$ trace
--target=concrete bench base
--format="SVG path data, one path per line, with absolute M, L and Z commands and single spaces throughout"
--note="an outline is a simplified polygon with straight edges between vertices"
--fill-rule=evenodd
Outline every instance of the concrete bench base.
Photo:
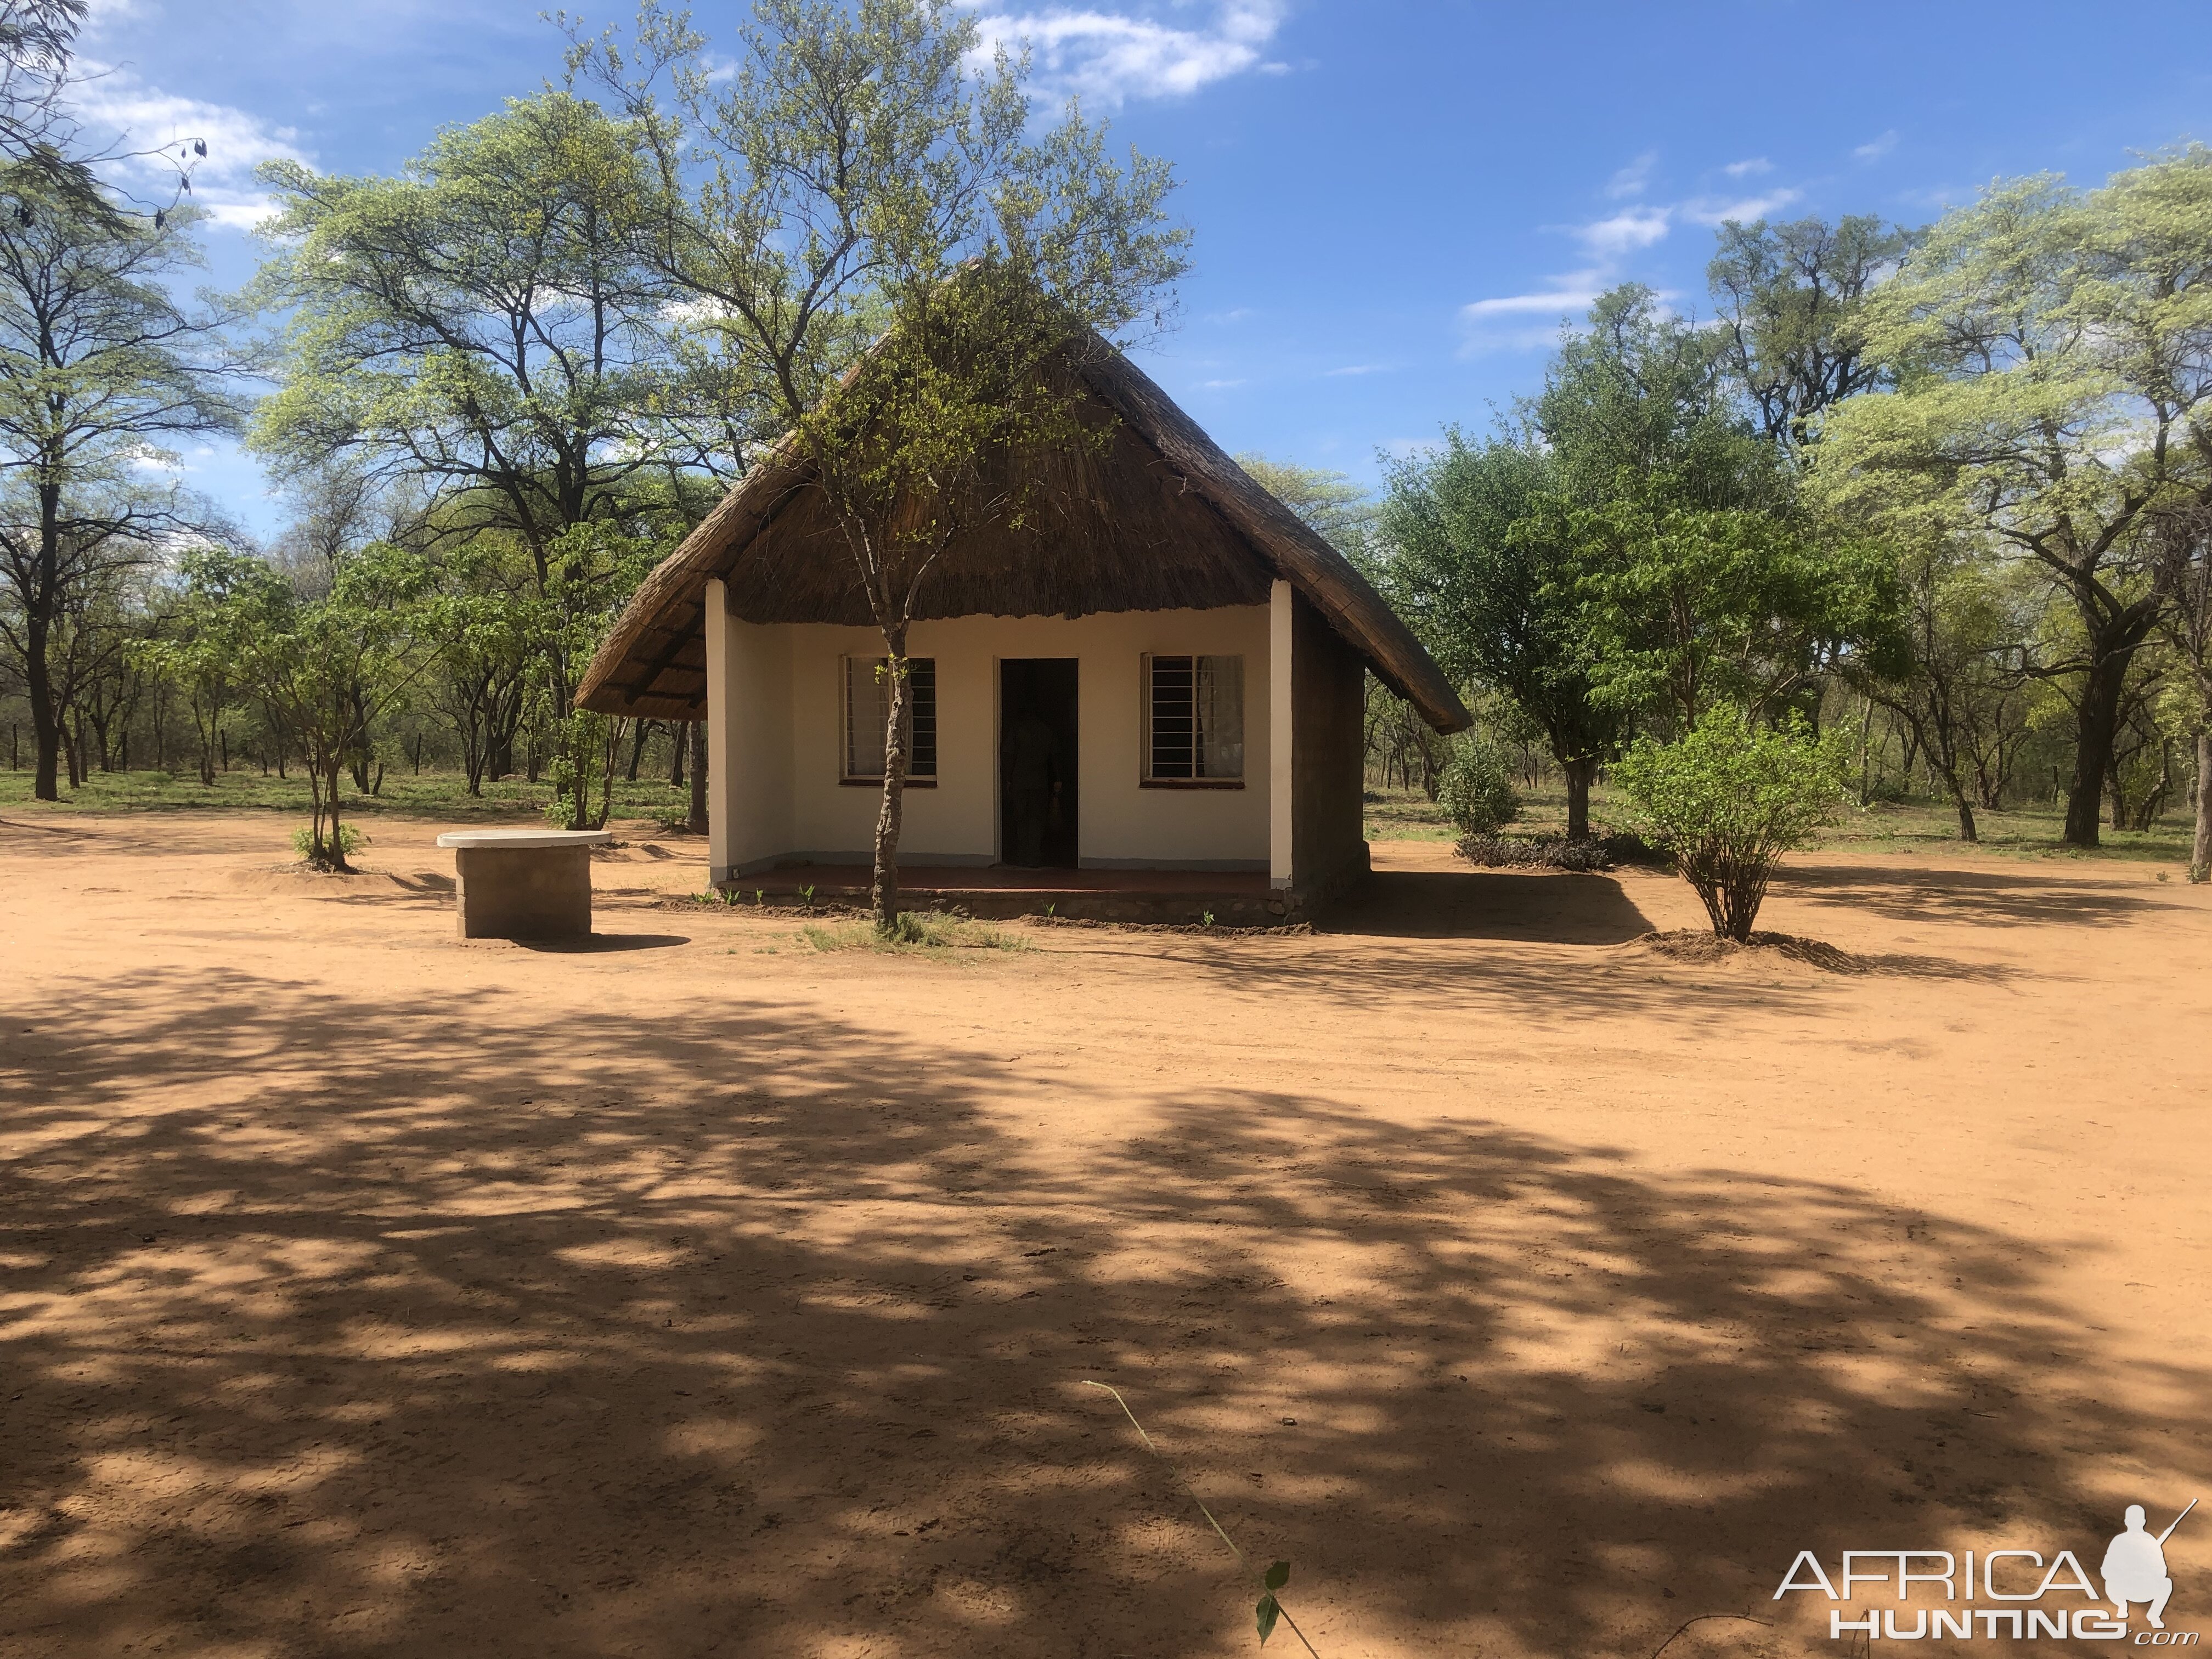
M 457 930 L 460 939 L 553 939 L 589 935 L 592 923 L 591 847 L 612 839 L 605 831 L 468 831 L 439 836 L 438 845 L 455 849 L 458 881 Z

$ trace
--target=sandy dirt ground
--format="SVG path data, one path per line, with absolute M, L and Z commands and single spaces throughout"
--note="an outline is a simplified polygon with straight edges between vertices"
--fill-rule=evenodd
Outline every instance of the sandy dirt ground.
M 2212 902 L 2123 863 L 1808 855 L 1789 866 L 1762 922 L 1854 953 L 1858 973 L 1782 960 L 1683 964 L 1632 940 L 1699 917 L 1672 878 L 1468 872 L 1436 846 L 1382 845 L 1371 895 L 1308 938 L 1036 928 L 1024 953 L 817 954 L 784 921 L 662 906 L 704 878 L 698 842 L 631 843 L 598 867 L 601 935 L 589 950 L 457 945 L 437 826 L 380 823 L 356 878 L 298 873 L 275 817 L 149 817 L 0 823 L 6 1000 L 0 1058 L 0 1653 L 31 1656 L 1164 1656 L 1251 1653 L 1253 1597 L 1179 1486 L 1085 1377 L 1115 1382 L 1249 1556 L 1294 1564 L 1285 1603 L 1325 1656 L 1650 1654 L 1693 1614 L 1756 1615 L 1693 1626 L 1669 1656 L 1836 1652 L 1819 1597 L 1770 1598 L 1798 1549 L 2072 1547 L 2092 1568 L 2130 1501 L 2162 1518 L 2211 1483 L 2206 1070 Z M 2169 1542 L 2176 1629 L 2212 1627 L 2212 1518 L 2201 1509 Z

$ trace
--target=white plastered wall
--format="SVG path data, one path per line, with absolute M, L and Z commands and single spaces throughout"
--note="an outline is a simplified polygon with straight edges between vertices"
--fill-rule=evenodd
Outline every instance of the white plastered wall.
M 968 617 L 915 624 L 908 649 L 937 663 L 939 784 L 906 792 L 901 859 L 906 864 L 988 865 L 999 861 L 997 663 L 1006 658 L 1076 658 L 1079 662 L 1079 855 L 1085 866 L 1268 869 L 1271 857 L 1272 606 L 1109 614 L 1073 619 Z M 712 740 L 715 878 L 792 859 L 866 862 L 880 799 L 879 787 L 841 784 L 840 668 L 843 657 L 881 655 L 881 640 L 872 629 L 810 624 L 756 626 L 727 619 L 718 584 L 708 602 L 709 723 L 743 736 Z M 1241 790 L 1141 787 L 1142 659 L 1146 653 L 1237 654 L 1244 659 L 1245 777 Z
M 780 627 L 750 624 L 727 616 L 723 583 L 708 583 L 706 608 L 710 855 L 712 879 L 723 882 L 735 872 L 771 861 L 791 844 L 793 758 L 791 631 Z

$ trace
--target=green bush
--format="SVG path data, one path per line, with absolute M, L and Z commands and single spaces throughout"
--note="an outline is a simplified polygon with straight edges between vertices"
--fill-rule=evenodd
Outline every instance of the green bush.
M 366 842 L 366 837 L 350 823 L 340 823 L 337 834 L 341 856 L 349 859 L 356 849 Z M 317 852 L 314 830 L 311 825 L 295 830 L 291 838 L 294 848 L 302 859 L 313 860 Z
M 1738 710 L 1710 712 L 1688 735 L 1668 745 L 1640 738 L 1610 773 L 1629 800 L 1644 834 L 1669 853 L 1705 905 L 1716 935 L 1747 940 L 1775 866 L 1784 853 L 1807 843 L 1816 828 L 1832 818 L 1845 793 L 1848 757 L 1834 734 L 1817 739 L 1797 715 L 1779 729 L 1758 728 Z
M 1519 816 L 1523 803 L 1512 781 L 1512 771 L 1504 754 L 1480 738 L 1462 740 L 1439 778 L 1437 802 L 1463 838 L 1489 837 Z

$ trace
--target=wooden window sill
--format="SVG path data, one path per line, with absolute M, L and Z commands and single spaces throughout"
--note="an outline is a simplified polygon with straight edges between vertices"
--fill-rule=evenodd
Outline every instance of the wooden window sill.
M 866 787 L 880 790 L 884 781 L 879 777 L 843 777 L 839 780 L 841 787 Z M 938 787 L 938 779 L 933 776 L 925 777 L 908 776 L 903 786 L 908 788 L 933 788 Z
M 1247 787 L 1243 779 L 1143 779 L 1139 781 L 1139 788 L 1172 790 L 1243 790 Z

